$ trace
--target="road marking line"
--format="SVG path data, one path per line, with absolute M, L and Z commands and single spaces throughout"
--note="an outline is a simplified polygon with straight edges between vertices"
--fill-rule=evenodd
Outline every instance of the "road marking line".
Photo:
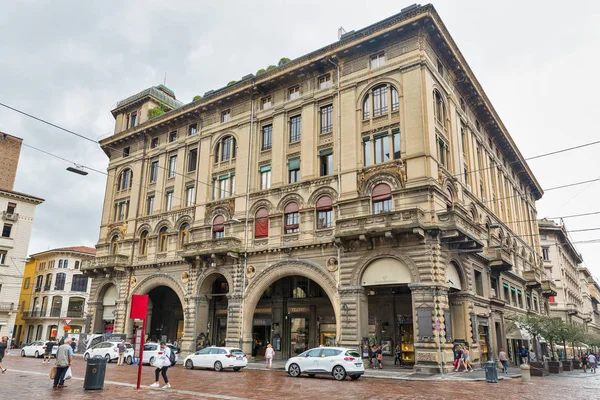
M 173 393 L 193 395 L 199 397 L 212 398 L 226 400 L 250 400 L 250 399 L 231 396 L 207 393 L 196 392 L 187 390 L 173 389 L 152 388 L 147 386 L 142 386 L 143 389 L 156 390 L 168 393 L 175 392 Z M 34 375 L 49 377 L 49 372 L 45 373 L 36 371 L 27 371 L 14 369 L 10 369 L 9 371 Z M 108 384 L 136 388 L 138 385 L 127 383 L 110 381 L 106 381 L 103 383 Z M 73 380 L 83 381 L 85 378 L 75 377 L 70 378 Z

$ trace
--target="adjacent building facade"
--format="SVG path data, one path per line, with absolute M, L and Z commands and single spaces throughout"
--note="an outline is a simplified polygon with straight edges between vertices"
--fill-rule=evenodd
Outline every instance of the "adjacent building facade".
M 101 142 L 110 162 L 96 259 L 84 262 L 82 269 L 94 278 L 89 302 L 94 332 L 115 331 L 133 335 L 133 322 L 127 318 L 132 294 L 149 294 L 148 334 L 156 339 L 182 340 L 184 353 L 194 351 L 198 338 L 242 347 L 245 353 L 260 356 L 267 341 L 273 344 L 279 356 L 288 357 L 314 346 L 336 344 L 358 348 L 372 341 L 382 345 L 387 356 L 400 344 L 403 363 L 423 372 L 451 368 L 453 343 L 468 343 L 474 362 L 485 361 L 502 346 L 512 353 L 525 341 L 520 332 L 512 332 L 507 316 L 516 313 L 548 313 L 547 297 L 557 293 L 544 272 L 538 235 L 535 201 L 542 197 L 542 190 L 433 6 L 414 6 L 369 27 L 342 35 L 339 41 L 256 76 L 250 75 L 222 89 L 207 92 L 202 99 L 182 106 L 169 89 L 159 85 L 124 100 L 112 112 L 116 119 L 115 134 Z M 174 109 L 154 119 L 148 119 L 147 110 L 162 102 Z
M 25 265 L 21 284 L 22 282 L 18 304 L 18 311 L 15 318 L 13 335 L 16 345 L 20 347 L 28 343 L 26 340 L 26 328 L 27 326 L 24 317 L 26 310 L 30 309 L 35 279 L 36 263 L 29 258 Z
M 29 282 L 27 276 L 23 282 L 23 288 L 31 291 L 28 300 L 22 296 L 21 301 L 23 328 L 23 342 L 28 343 L 35 340 L 49 340 L 59 338 L 67 334 L 77 334 L 89 331 L 85 328 L 89 323 L 87 319 L 88 298 L 91 287 L 89 277 L 81 272 L 82 262 L 93 258 L 96 253 L 95 249 L 83 246 L 59 248 L 38 253 L 31 256 L 27 267 L 33 269 L 33 277 Z
M 0 226 L 1 230 L 0 235 L 0 336 L 7 336 L 12 338 L 15 333 L 15 319 L 18 309 L 20 291 L 36 207 L 43 202 L 41 198 L 13 190 L 22 139 L 0 132 Z

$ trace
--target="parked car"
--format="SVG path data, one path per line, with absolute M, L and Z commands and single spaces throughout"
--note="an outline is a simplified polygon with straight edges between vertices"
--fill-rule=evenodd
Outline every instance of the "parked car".
M 162 355 L 162 351 L 159 343 L 145 343 L 144 346 L 143 357 L 142 361 L 144 364 L 148 364 L 152 365 L 156 359 L 157 359 Z M 175 359 L 177 363 L 179 354 L 179 349 L 172 344 L 167 343 L 167 345 L 172 352 L 175 352 Z
M 338 381 L 344 380 L 348 375 L 353 380 L 359 379 L 364 372 L 364 367 L 362 359 L 360 355 L 356 350 L 352 349 L 337 347 L 321 347 L 310 349 L 297 356 L 290 358 L 285 365 L 285 369 L 291 377 L 299 377 L 303 372 L 311 377 L 317 374 L 330 374 Z
M 186 369 L 203 368 L 208 368 L 213 369 L 216 371 L 221 371 L 224 369 L 232 368 L 234 371 L 238 371 L 247 366 L 248 361 L 244 353 L 239 348 L 217 347 L 212 346 L 204 348 L 185 358 L 184 365 Z
M 83 358 L 87 361 L 89 358 L 97 356 L 103 356 L 109 363 L 113 360 L 117 360 L 119 355 L 118 348 L 119 342 L 101 342 L 89 348 L 84 354 Z M 125 357 L 126 361 L 132 358 L 134 353 L 133 346 L 129 343 L 125 343 L 126 348 Z
M 45 352 L 46 347 L 49 342 L 43 341 L 35 341 L 26 345 L 21 348 L 21 353 L 20 353 L 22 357 L 31 356 L 38 358 L 43 356 Z M 59 345 L 55 344 L 52 349 L 51 355 L 56 356 Z

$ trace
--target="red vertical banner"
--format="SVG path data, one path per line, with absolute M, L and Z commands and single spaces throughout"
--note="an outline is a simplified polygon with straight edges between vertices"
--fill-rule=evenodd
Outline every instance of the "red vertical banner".
M 148 295 L 132 295 L 130 314 L 130 319 L 139 319 L 143 320 L 143 324 L 142 328 L 137 330 L 135 339 L 136 349 L 139 359 L 138 368 L 137 389 L 140 389 L 142 371 L 144 342 L 146 329 L 146 323 L 148 303 Z

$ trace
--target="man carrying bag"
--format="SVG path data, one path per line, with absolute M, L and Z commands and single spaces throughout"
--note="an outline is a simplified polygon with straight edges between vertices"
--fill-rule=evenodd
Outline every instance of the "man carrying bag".
M 70 346 L 72 340 L 68 339 L 66 343 L 65 342 L 58 348 L 56 358 L 56 372 L 54 377 L 53 386 L 54 389 L 67 387 L 64 384 L 64 382 L 67 372 L 71 365 L 73 356 L 73 351 L 71 345 Z M 52 371 L 51 374 L 52 377 Z

